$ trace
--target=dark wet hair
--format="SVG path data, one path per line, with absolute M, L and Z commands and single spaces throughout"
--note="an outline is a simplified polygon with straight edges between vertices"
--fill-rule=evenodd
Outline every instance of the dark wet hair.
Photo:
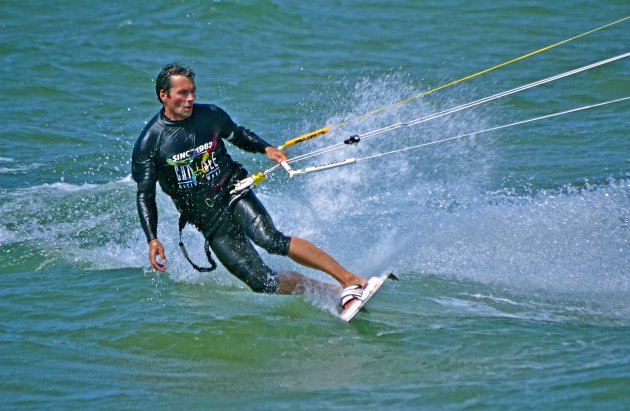
M 193 81 L 195 76 L 194 72 L 188 67 L 177 63 L 173 63 L 163 66 L 161 71 L 157 76 L 155 85 L 158 101 L 162 102 L 160 98 L 160 91 L 163 90 L 168 93 L 171 87 L 171 80 L 170 82 L 172 76 L 184 76 L 188 78 Z

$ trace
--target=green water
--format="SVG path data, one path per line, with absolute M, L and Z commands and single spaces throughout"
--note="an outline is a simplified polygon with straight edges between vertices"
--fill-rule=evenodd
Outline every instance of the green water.
M 386 285 L 364 314 L 348 325 L 335 316 L 335 298 L 310 292 L 305 296 L 255 295 L 222 268 L 211 274 L 197 274 L 177 252 L 177 215 L 169 199 L 159 194 L 160 236 L 167 249 L 170 270 L 160 275 L 147 269 L 146 245 L 135 210 L 135 185 L 129 177 L 131 147 L 145 123 L 158 110 L 153 81 L 161 65 L 179 59 L 197 72 L 198 101 L 217 103 L 241 123 L 275 144 L 328 124 L 336 124 L 627 16 L 627 1 L 505 2 L 290 2 L 286 1 L 18 2 L 0 5 L 0 56 L 3 68 L 2 119 L 4 131 L 0 141 L 0 410 L 79 409 L 254 409 L 625 410 L 630 408 L 630 174 L 629 103 L 625 102 L 291 179 L 279 172 L 256 190 L 282 231 L 311 239 L 351 269 L 368 276 L 392 268 L 402 281 Z M 626 59 L 413 128 L 403 129 L 321 161 L 374 154 L 630 95 L 630 62 Z M 292 157 L 342 140 L 348 136 L 416 118 L 627 52 L 630 20 L 414 101 L 342 127 L 330 135 L 289 150 Z M 325 276 L 262 252 L 273 268 L 299 271 L 327 282 Z M 188 228 L 184 235 L 193 260 L 203 262 L 202 239 Z M 232 151 L 253 172 L 270 166 L 264 158 Z

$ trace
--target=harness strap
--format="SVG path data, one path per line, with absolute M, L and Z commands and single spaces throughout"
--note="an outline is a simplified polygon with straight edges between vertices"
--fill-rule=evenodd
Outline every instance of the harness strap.
M 187 220 L 184 216 L 184 214 L 180 214 L 179 223 L 179 246 L 181 251 L 184 256 L 194 269 L 200 272 L 210 272 L 216 269 L 217 265 L 212 256 L 210 249 L 210 241 L 206 238 L 204 249 L 207 258 L 211 265 L 210 267 L 202 267 L 198 266 L 190 259 L 182 239 L 182 233 L 183 229 L 187 223 Z
M 210 242 L 216 232 L 220 226 L 226 213 L 243 197 L 251 190 L 251 187 L 231 196 L 228 206 L 221 212 L 217 216 L 211 228 L 207 233 L 204 249 L 206 256 L 211 266 L 209 267 L 202 267 L 198 266 L 190 259 L 182 239 L 182 233 L 184 228 L 188 222 L 184 212 L 180 212 L 179 223 L 179 245 L 181 252 L 194 269 L 200 272 L 210 272 L 216 269 L 217 265 L 212 256 L 210 248 Z

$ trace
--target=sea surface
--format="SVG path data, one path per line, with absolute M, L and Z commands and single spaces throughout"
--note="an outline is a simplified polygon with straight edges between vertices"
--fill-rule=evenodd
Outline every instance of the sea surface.
M 177 213 L 170 199 L 158 193 L 159 235 L 167 250 L 168 270 L 162 274 L 148 269 L 147 245 L 138 220 L 129 163 L 133 144 L 147 121 L 160 109 L 153 82 L 161 66 L 174 60 L 190 65 L 197 73 L 198 101 L 219 104 L 239 123 L 276 145 L 303 133 L 353 120 L 322 137 L 286 149 L 294 157 L 342 142 L 350 136 L 415 119 L 629 52 L 630 19 L 402 104 L 395 103 L 630 15 L 629 1 L 321 1 L 70 1 L 8 0 L 0 5 L 1 122 L 0 153 L 0 410 L 308 410 L 629 410 L 630 402 L 630 103 L 626 101 L 484 133 L 485 129 L 630 96 L 630 62 L 627 58 L 416 126 L 402 127 L 371 140 L 292 164 L 297 168 L 380 154 L 472 133 L 468 136 L 358 162 L 353 165 L 291 178 L 280 168 L 255 189 L 282 231 L 314 241 L 354 272 L 367 276 L 393 269 L 401 281 L 387 283 L 365 311 L 349 324 L 338 319 L 335 298 L 310 290 L 303 296 L 256 295 L 220 266 L 214 273 L 193 271 L 177 249 Z M 330 284 L 331 278 L 261 250 L 264 259 L 276 270 L 295 270 Z M 202 237 L 189 227 L 183 235 L 192 259 L 204 264 Z M 253 173 L 273 166 L 265 157 L 229 149 Z M 387 110 L 365 117 L 360 116 L 390 105 Z

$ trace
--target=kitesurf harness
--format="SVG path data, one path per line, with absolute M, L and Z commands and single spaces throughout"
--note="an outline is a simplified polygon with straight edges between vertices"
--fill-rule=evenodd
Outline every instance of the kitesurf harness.
M 189 222 L 186 216 L 186 212 L 181 210 L 178 224 L 179 226 L 179 246 L 183 255 L 195 270 L 202 272 L 210 272 L 216 269 L 217 265 L 212 256 L 210 245 L 212 239 L 220 227 L 228 213 L 240 199 L 246 195 L 250 191 L 251 187 L 247 189 L 236 191 L 234 187 L 235 183 L 232 183 L 228 205 L 221 210 L 215 218 L 209 229 L 204 231 L 204 236 L 206 239 L 204 246 L 204 251 L 211 267 L 201 267 L 195 264 L 190 258 L 188 254 L 182 238 L 183 229 Z
M 179 246 L 181 251 L 183 255 L 186 259 L 191 265 L 194 269 L 200 272 L 208 272 L 212 271 L 217 268 L 217 263 L 213 260 L 211 251 L 210 250 L 210 242 L 207 238 L 204 245 L 204 250 L 207 258 L 211 266 L 209 267 L 201 267 L 197 265 L 190 259 L 182 239 L 182 233 L 184 228 L 188 222 L 184 215 L 185 214 L 180 214 L 179 223 Z

